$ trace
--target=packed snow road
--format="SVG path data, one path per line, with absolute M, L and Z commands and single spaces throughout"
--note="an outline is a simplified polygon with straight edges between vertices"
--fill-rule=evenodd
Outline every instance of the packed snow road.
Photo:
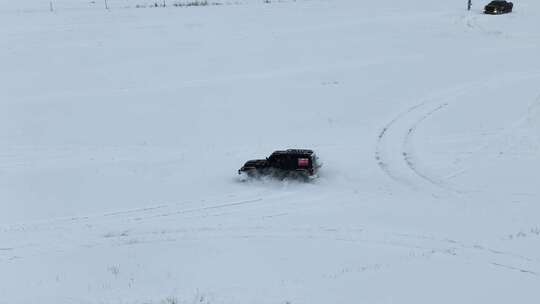
M 0 303 L 130 303 L 451 303 L 537 303 L 540 278 L 540 193 L 538 182 L 540 175 L 540 4 L 530 0 L 518 2 L 511 15 L 482 16 L 480 3 L 469 13 L 461 5 L 438 1 L 289 1 L 264 3 L 253 1 L 194 7 L 134 8 L 145 1 L 110 1 L 111 10 L 100 10 L 96 3 L 56 1 L 53 14 L 39 0 L 23 3 L 6 3 L 0 10 L 0 82 L 0 292 Z M 236 172 L 244 162 L 284 148 L 314 148 L 324 165 L 318 179 L 309 183 L 264 179 L 239 182 Z

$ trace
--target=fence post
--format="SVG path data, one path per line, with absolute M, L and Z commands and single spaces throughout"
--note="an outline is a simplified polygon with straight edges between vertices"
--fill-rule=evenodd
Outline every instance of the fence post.
M 468 0 L 468 11 L 470 11 L 472 6 L 472 0 Z
M 107 9 L 109 9 L 108 2 L 107 0 L 104 0 L 105 4 L 105 9 L 109 10 Z
M 50 11 L 53 12 L 54 12 L 54 9 L 52 0 L 50 2 Z

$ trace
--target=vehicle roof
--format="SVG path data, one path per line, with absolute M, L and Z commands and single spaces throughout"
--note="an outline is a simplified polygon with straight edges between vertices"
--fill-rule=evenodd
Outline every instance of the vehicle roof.
M 274 155 L 299 155 L 297 154 L 304 155 L 310 155 L 314 153 L 313 150 L 305 149 L 289 149 L 285 150 L 281 150 L 275 151 L 271 154 Z

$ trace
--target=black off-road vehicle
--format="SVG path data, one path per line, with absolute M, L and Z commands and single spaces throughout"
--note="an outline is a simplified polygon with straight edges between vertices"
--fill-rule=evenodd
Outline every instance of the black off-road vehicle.
M 487 5 L 485 6 L 484 13 L 487 14 L 491 14 L 495 15 L 508 13 L 512 12 L 513 7 L 513 3 L 512 2 L 502 1 L 492 1 Z
M 271 176 L 280 178 L 291 177 L 298 177 L 313 178 L 317 176 L 317 172 L 321 165 L 318 162 L 318 158 L 312 150 L 302 149 L 290 149 L 286 150 L 273 152 L 270 156 L 265 159 L 249 160 L 239 169 L 238 174 L 250 177 L 265 176 Z

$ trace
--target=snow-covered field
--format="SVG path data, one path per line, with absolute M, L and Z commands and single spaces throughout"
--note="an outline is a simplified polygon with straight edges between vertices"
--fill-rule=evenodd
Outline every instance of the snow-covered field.
M 482 3 L 475 1 L 472 12 L 466 12 L 466 1 L 392 0 L 226 1 L 220 6 L 134 8 L 149 1 L 110 0 L 106 11 L 102 1 L 55 0 L 52 14 L 46 0 L 0 1 L 0 304 L 168 304 L 491 303 L 540 303 L 540 1 L 521 0 L 511 15 L 482 16 Z M 324 164 L 319 178 L 313 182 L 262 180 L 239 182 L 235 171 L 248 159 L 264 157 L 278 148 L 314 148 Z

